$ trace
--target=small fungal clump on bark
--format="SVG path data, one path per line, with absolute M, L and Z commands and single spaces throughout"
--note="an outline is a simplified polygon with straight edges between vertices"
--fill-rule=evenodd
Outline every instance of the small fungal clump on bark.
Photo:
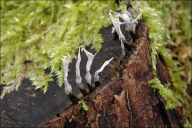
M 121 31 L 120 26 L 121 25 L 125 24 L 125 30 L 129 32 L 130 31 L 134 33 L 135 33 L 136 26 L 138 25 L 138 18 L 141 16 L 142 12 L 138 15 L 137 9 L 138 10 L 139 1 L 138 0 L 135 6 L 135 7 L 134 11 L 131 6 L 131 4 L 129 0 L 126 0 L 127 8 L 128 6 L 128 11 L 125 11 L 122 7 L 120 1 L 119 2 L 120 8 L 122 12 L 122 14 L 120 13 L 115 12 L 111 10 L 109 10 L 109 15 L 113 24 L 114 27 L 112 29 L 112 33 L 117 33 L 119 37 L 119 39 L 121 42 L 122 54 L 125 55 L 124 44 L 122 43 L 127 43 L 127 42 L 124 36 Z M 116 15 L 117 17 L 118 15 L 118 18 L 113 17 L 112 13 Z M 124 21 L 125 22 L 120 22 L 119 20 L 119 17 Z

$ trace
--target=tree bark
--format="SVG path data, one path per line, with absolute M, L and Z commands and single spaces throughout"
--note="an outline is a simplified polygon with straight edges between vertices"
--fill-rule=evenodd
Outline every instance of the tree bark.
M 98 87 L 94 92 L 87 96 L 82 98 L 85 102 L 88 107 L 88 112 L 83 109 L 81 104 L 72 105 L 64 109 L 59 113 L 50 119 L 39 126 L 40 127 L 50 127 L 48 128 L 63 127 L 67 128 L 76 127 L 89 127 L 93 128 L 112 127 L 120 128 L 129 127 L 172 127 L 174 128 L 183 126 L 181 110 L 178 107 L 175 112 L 175 110 L 169 110 L 165 109 L 166 101 L 158 94 L 158 90 L 151 88 L 150 84 L 147 84 L 149 80 L 153 79 L 152 71 L 151 50 L 148 27 L 144 20 L 140 20 L 137 29 L 136 34 L 132 34 L 131 38 L 132 42 L 124 46 L 127 48 L 125 56 L 121 56 L 113 66 L 110 74 L 102 80 L 101 86 Z M 159 54 L 157 57 L 157 69 L 156 74 L 163 84 L 170 82 L 170 76 L 166 65 Z

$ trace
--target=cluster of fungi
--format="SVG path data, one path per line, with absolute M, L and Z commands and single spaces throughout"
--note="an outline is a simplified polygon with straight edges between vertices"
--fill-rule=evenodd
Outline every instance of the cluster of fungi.
M 139 2 L 138 0 L 135 6 L 135 9 L 132 9 L 131 4 L 129 0 L 125 0 L 128 8 L 128 12 L 124 10 L 119 1 L 120 10 L 121 8 L 122 13 L 115 12 L 111 10 L 109 10 L 109 15 L 114 27 L 112 29 L 112 33 L 117 33 L 120 41 L 121 41 L 122 54 L 125 55 L 124 44 L 124 43 L 128 43 L 127 42 L 121 30 L 120 25 L 125 25 L 125 30 L 129 32 L 130 31 L 134 33 L 135 33 L 135 30 L 138 23 L 138 19 L 141 15 L 143 13 L 140 13 L 139 16 L 137 11 L 138 9 Z M 110 59 L 104 62 L 100 69 L 97 70 L 94 74 L 94 82 L 92 85 L 91 80 L 92 77 L 90 71 L 93 60 L 96 54 L 93 55 L 93 54 L 84 49 L 84 51 L 88 59 L 86 66 L 86 73 L 85 78 L 89 91 L 89 93 L 94 91 L 100 84 L 99 79 L 99 73 L 103 71 L 106 66 L 110 63 L 113 58 Z M 77 103 L 79 100 L 79 98 L 75 96 L 72 92 L 72 87 L 69 83 L 67 78 L 68 76 L 68 69 L 71 57 L 69 54 L 67 56 L 63 56 L 62 60 L 64 71 L 64 78 L 65 92 L 66 94 L 73 103 Z M 82 83 L 82 78 L 80 74 L 80 60 L 81 62 L 80 47 L 79 49 L 78 56 L 76 64 L 76 83 L 80 91 L 83 95 L 84 96 L 88 95 L 88 93 Z M 116 15 L 118 18 L 113 17 L 112 13 Z M 120 22 L 119 18 L 120 18 L 125 22 Z
M 92 76 L 90 72 L 91 66 L 93 62 L 93 60 L 96 54 L 93 55 L 93 54 L 89 52 L 85 49 L 84 50 L 84 51 L 88 59 L 86 66 L 86 72 L 85 79 L 87 83 L 88 89 L 89 87 L 89 92 L 93 92 L 94 91 L 96 87 L 100 85 L 99 79 L 99 75 L 98 74 L 104 70 L 104 69 L 110 62 L 113 58 L 110 59 L 104 62 L 104 63 L 101 67 L 101 68 L 97 70 L 94 74 L 94 82 L 92 85 L 91 80 Z M 70 61 L 71 56 L 68 54 L 67 56 L 63 56 L 62 63 L 63 63 L 64 73 L 64 78 L 65 92 L 66 94 L 73 103 L 77 103 L 79 100 L 72 92 L 72 87 L 69 83 L 67 78 L 68 76 L 68 69 Z M 84 96 L 88 95 L 88 93 L 85 88 L 83 84 L 82 83 L 82 78 L 80 74 L 80 62 L 81 60 L 80 49 L 79 47 L 78 58 L 76 64 L 76 83 L 78 87 L 83 95 Z

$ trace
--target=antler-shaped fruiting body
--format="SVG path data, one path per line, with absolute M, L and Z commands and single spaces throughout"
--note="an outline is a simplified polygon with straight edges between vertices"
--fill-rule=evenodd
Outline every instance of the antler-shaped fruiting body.
M 68 75 L 68 65 L 69 67 L 70 58 L 71 58 L 69 54 L 67 56 L 63 56 L 62 63 L 63 63 L 64 73 L 64 78 L 65 92 L 68 96 L 69 93 L 72 93 L 72 86 L 69 84 L 67 79 Z
M 79 100 L 72 92 L 72 87 L 69 83 L 67 78 L 68 76 L 68 68 L 70 61 L 71 56 L 68 54 L 67 56 L 63 56 L 63 59 L 61 59 L 63 64 L 64 72 L 64 78 L 65 92 L 66 94 L 73 103 L 77 103 Z
M 122 24 L 119 20 L 118 18 L 114 18 L 110 12 L 112 12 L 110 9 L 109 15 L 114 26 L 112 33 L 117 32 L 118 35 L 120 40 L 122 40 L 126 42 L 125 38 L 121 31 L 120 26 L 120 24 Z
M 128 7 L 128 11 L 134 19 L 136 19 L 138 15 L 137 9 L 138 11 L 139 0 L 137 0 L 137 2 L 134 9 L 132 7 Z
M 122 54 L 125 55 L 124 45 L 123 42 L 127 42 L 124 36 L 121 31 L 120 26 L 121 24 L 125 24 L 123 23 L 121 23 L 118 18 L 114 18 L 110 12 L 114 12 L 110 10 L 109 15 L 114 26 L 112 33 L 116 31 L 119 37 L 120 42 L 121 40 Z
M 131 30 L 135 33 L 136 26 L 138 25 L 138 19 L 141 15 L 143 12 L 141 12 L 137 17 L 137 18 L 132 20 L 132 29 Z
M 112 33 L 117 32 L 118 36 L 119 36 L 119 40 L 121 41 L 122 54 L 125 55 L 124 45 L 123 43 L 127 42 L 124 36 L 121 31 L 120 26 L 120 25 L 125 24 L 125 30 L 129 31 L 133 31 L 131 32 L 135 33 L 135 30 L 138 23 L 138 19 L 141 15 L 143 13 L 140 13 L 139 17 L 137 12 L 138 8 L 139 2 L 138 0 L 135 6 L 135 8 L 133 11 L 130 0 L 126 0 L 127 8 L 128 6 L 128 11 L 125 11 L 121 5 L 120 0 L 119 2 L 120 8 L 122 12 L 122 14 L 120 14 L 111 10 L 109 10 L 109 15 L 113 24 L 114 27 L 112 29 Z M 118 18 L 114 18 L 111 13 L 113 13 L 119 17 L 124 20 L 124 22 L 120 22 Z
M 96 54 L 93 55 L 93 54 L 89 52 L 85 49 L 83 50 L 88 58 L 88 60 L 86 66 L 86 73 L 85 78 L 89 89 L 89 93 L 93 91 L 94 91 L 95 87 L 94 85 L 96 85 L 96 87 L 100 85 L 99 79 L 99 75 L 98 74 L 103 71 L 106 66 L 110 63 L 113 58 L 110 59 L 106 61 L 105 62 L 101 67 L 101 68 L 97 70 L 94 74 L 94 80 L 95 84 L 91 84 L 91 77 L 92 77 L 90 73 L 91 66 L 93 62 L 93 60 Z M 69 98 L 73 103 L 77 103 L 79 100 L 72 92 L 72 87 L 69 83 L 67 78 L 68 76 L 68 69 L 70 61 L 70 55 L 68 54 L 67 56 L 63 56 L 62 60 L 64 71 L 64 78 L 65 92 Z M 78 86 L 82 94 L 85 96 L 88 94 L 84 87 L 82 83 L 82 78 L 80 74 L 80 61 L 81 63 L 80 47 L 78 53 L 78 58 L 76 64 L 76 83 Z
M 81 58 L 80 51 L 80 47 L 78 53 L 78 58 L 76 64 L 76 83 L 78 86 L 82 94 L 85 96 L 88 94 L 84 87 L 82 83 L 82 79 L 80 73 L 80 66 Z
M 88 60 L 86 66 L 86 72 L 85 79 L 87 83 L 88 87 L 91 92 L 95 89 L 94 88 L 91 84 L 91 79 L 92 77 L 90 73 L 91 66 L 93 62 L 94 56 L 95 58 L 96 52 L 94 55 L 86 50 L 85 48 L 84 51 L 86 55 L 88 58 Z
M 99 79 L 99 75 L 98 74 L 103 71 L 106 66 L 110 63 L 113 58 L 112 58 L 108 60 L 104 62 L 104 63 L 101 67 L 101 68 L 97 70 L 94 74 L 94 81 L 96 86 L 99 86 L 100 84 Z
M 127 11 L 124 11 L 124 10 L 121 5 L 120 1 L 119 0 L 119 5 L 122 12 L 122 14 L 120 14 L 116 12 L 110 10 L 110 12 L 114 13 L 115 14 L 125 21 L 125 30 L 129 31 L 131 28 L 132 23 L 131 22 L 132 18 L 131 14 Z
M 125 30 L 129 31 L 133 31 L 131 32 L 135 33 L 135 29 L 137 24 L 138 24 L 138 18 L 140 17 L 142 13 L 140 13 L 139 17 L 138 15 L 138 11 L 137 13 L 139 2 L 138 0 L 135 6 L 135 7 L 134 11 L 132 7 L 131 8 L 131 4 L 130 0 L 126 0 L 126 3 L 128 7 L 128 11 L 125 11 L 122 7 L 120 1 L 119 2 L 120 8 L 122 12 L 122 14 L 120 14 L 116 12 L 109 10 L 111 12 L 115 14 L 119 17 L 124 20 L 125 24 Z M 115 26 L 114 23 L 113 25 Z

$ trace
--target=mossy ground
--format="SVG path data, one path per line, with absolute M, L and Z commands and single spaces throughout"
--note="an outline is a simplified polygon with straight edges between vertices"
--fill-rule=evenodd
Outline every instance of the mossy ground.
M 94 48 L 98 51 L 101 49 L 103 40 L 99 32 L 103 28 L 109 26 L 111 22 L 108 15 L 108 10 L 118 11 L 119 9 L 118 5 L 113 1 L 79 1 L 75 2 L 69 1 L 1 1 L 1 85 L 10 85 L 5 88 L 4 94 L 11 92 L 13 90 L 18 88 L 23 78 L 29 78 L 37 89 L 42 89 L 45 93 L 48 88 L 48 82 L 53 81 L 52 77 L 56 76 L 58 80 L 58 85 L 62 87 L 63 81 L 63 72 L 61 60 L 62 55 L 70 54 L 72 58 L 76 58 L 75 52 L 77 51 L 79 46 L 84 47 L 92 43 Z M 152 60 L 154 71 L 156 68 L 156 54 L 159 53 L 163 56 L 170 72 L 173 90 L 169 89 L 168 85 L 165 86 L 161 84 L 157 77 L 149 82 L 154 83 L 152 87 L 158 88 L 160 93 L 167 101 L 167 108 L 171 109 L 179 106 L 183 106 L 183 113 L 186 120 L 185 126 L 190 126 L 191 114 L 190 97 L 187 92 L 187 90 L 191 84 L 191 56 L 190 52 L 191 48 L 191 18 L 190 11 L 184 9 L 180 2 L 162 1 L 141 1 L 139 7 L 139 12 L 143 11 L 142 15 L 148 24 L 149 30 L 149 35 L 151 40 L 152 52 Z M 50 69 L 51 73 L 45 73 L 45 69 Z M 126 8 L 125 2 L 122 2 L 123 7 Z M 135 5 L 136 1 L 131 4 Z

